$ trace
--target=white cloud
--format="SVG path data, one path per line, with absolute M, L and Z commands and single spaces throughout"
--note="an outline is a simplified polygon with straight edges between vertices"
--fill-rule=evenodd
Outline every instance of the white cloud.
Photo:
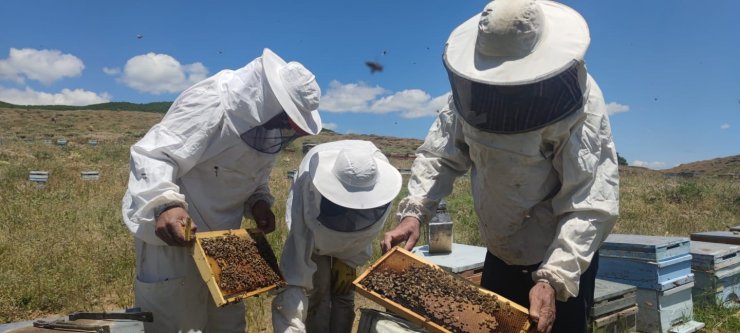
M 732 126 L 728 123 L 724 123 L 726 124 L 722 124 L 720 127 L 720 129 L 724 130 L 727 129 L 728 129 Z
M 35 80 L 47 85 L 52 83 L 65 77 L 75 77 L 80 75 L 85 66 L 81 60 L 75 56 L 70 54 L 64 54 L 57 50 L 39 50 L 27 48 L 21 49 L 11 48 L 7 59 L 0 59 L 0 79 L 5 80 L 10 80 L 20 84 L 24 83 L 26 79 Z
M 139 91 L 155 94 L 168 93 L 178 93 L 197 82 L 206 78 L 208 74 L 207 68 L 202 64 L 198 62 L 191 64 L 182 65 L 179 61 L 168 55 L 164 54 L 148 53 L 148 54 L 136 56 L 128 60 L 123 70 L 123 75 L 121 79 L 126 85 Z
M 437 112 L 442 108 L 447 105 L 449 98 L 449 92 L 427 101 L 422 105 L 418 107 L 412 108 L 407 110 L 402 113 L 402 117 L 407 118 L 415 118 L 427 116 L 436 116 Z
M 109 102 L 112 97 L 107 93 L 100 94 L 82 89 L 64 89 L 58 93 L 49 93 L 36 91 L 28 87 L 23 90 L 15 89 L 6 89 L 0 86 L 0 100 L 9 103 L 20 105 L 72 105 L 79 106 Z
M 380 114 L 392 112 L 399 112 L 403 118 L 414 118 L 435 115 L 438 110 L 447 103 L 448 93 L 432 98 L 428 93 L 418 89 L 409 89 L 393 93 L 386 89 L 378 86 L 372 87 L 362 82 L 357 83 L 343 84 L 335 80 L 330 82 L 328 91 L 322 97 L 320 105 L 321 111 L 330 112 L 355 112 L 376 113 Z
M 103 67 L 103 72 L 108 75 L 113 76 L 120 74 L 121 71 L 120 68 L 116 67 L 111 68 L 107 67 Z
M 326 122 L 321 124 L 324 129 L 328 129 L 334 131 L 338 128 L 338 125 L 336 123 Z
M 645 161 L 635 160 L 630 165 L 641 167 L 644 167 L 654 169 L 658 169 L 665 168 L 666 164 L 665 162 L 656 161 L 650 162 Z
M 606 105 L 607 113 L 608 115 L 612 115 L 617 113 L 628 112 L 631 108 L 627 105 L 620 104 L 615 102 L 611 102 L 607 104 Z
M 320 110 L 328 112 L 369 112 L 369 104 L 379 96 L 387 92 L 384 88 L 377 86 L 371 87 L 363 82 L 347 84 L 342 84 L 335 80 L 330 82 L 328 91 L 322 97 L 320 103 Z

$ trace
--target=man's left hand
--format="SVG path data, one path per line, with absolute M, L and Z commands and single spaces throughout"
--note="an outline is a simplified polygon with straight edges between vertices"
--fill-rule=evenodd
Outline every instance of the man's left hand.
M 551 333 L 556 316 L 556 304 L 555 291 L 549 283 L 545 282 L 537 282 L 533 288 L 532 287 L 529 294 L 530 306 L 529 312 L 530 314 L 530 319 L 537 323 L 537 332 L 542 333 Z
M 352 282 L 356 277 L 356 269 L 348 265 L 342 261 L 338 259 L 332 257 L 331 274 L 331 293 L 334 295 L 341 295 L 346 294 L 350 291 L 352 286 Z
M 275 230 L 275 216 L 267 202 L 260 200 L 255 203 L 252 208 L 252 215 L 255 221 L 258 228 L 262 230 L 265 234 L 269 233 Z

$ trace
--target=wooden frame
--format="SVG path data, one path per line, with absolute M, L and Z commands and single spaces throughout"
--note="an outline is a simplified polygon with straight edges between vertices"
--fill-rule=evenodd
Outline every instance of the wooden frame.
M 249 231 L 242 229 L 227 230 L 195 233 L 195 243 L 192 249 L 192 255 L 202 278 L 208 287 L 214 301 L 218 307 L 237 302 L 249 297 L 264 293 L 270 290 L 277 288 L 279 284 L 273 284 L 269 286 L 250 291 L 239 292 L 225 295 L 218 284 L 220 269 L 216 262 L 213 258 L 206 256 L 202 246 L 202 239 L 213 238 L 228 235 L 235 235 L 241 238 L 253 239 L 258 242 L 258 237 L 264 239 L 264 234 L 258 229 L 249 229 Z M 268 264 L 282 280 L 284 279 L 277 266 L 268 262 Z M 262 258 L 264 261 L 264 254 Z
M 496 332 L 509 333 L 525 333 L 529 331 L 531 325 L 527 309 L 495 293 L 481 288 L 470 281 L 447 271 L 438 266 L 419 257 L 399 247 L 394 247 L 379 259 L 353 282 L 357 292 L 380 305 L 412 322 L 423 326 L 433 333 L 446 333 L 450 331 L 427 318 L 375 292 L 364 287 L 361 283 L 371 272 L 381 267 L 385 269 L 400 270 L 409 267 L 420 267 L 425 265 L 441 271 L 478 288 L 479 292 L 496 297 L 501 308 L 501 315 L 494 315 L 499 327 Z M 466 310 L 460 315 L 460 319 L 471 318 L 480 318 L 486 314 L 477 314 L 470 310 Z

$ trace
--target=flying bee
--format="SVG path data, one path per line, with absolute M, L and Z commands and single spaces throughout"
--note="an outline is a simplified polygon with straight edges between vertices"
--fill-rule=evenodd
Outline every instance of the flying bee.
M 365 63 L 370 69 L 372 74 L 376 72 L 382 72 L 383 70 L 383 65 L 380 64 L 380 63 L 372 61 L 366 61 Z

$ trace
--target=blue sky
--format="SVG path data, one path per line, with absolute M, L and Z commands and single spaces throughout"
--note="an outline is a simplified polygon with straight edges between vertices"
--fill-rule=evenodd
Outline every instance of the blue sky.
M 266 46 L 289 61 L 299 61 L 316 74 L 323 93 L 321 111 L 327 127 L 341 133 L 359 133 L 423 139 L 450 87 L 441 60 L 442 47 L 453 28 L 481 10 L 488 1 L 394 0 L 370 1 L 158 1 L 4 0 L 0 28 L 0 100 L 16 104 L 53 104 L 84 105 L 111 101 L 146 102 L 171 101 L 186 87 L 223 69 L 236 69 L 256 58 Z M 563 2 L 580 12 L 589 23 L 592 42 L 586 57 L 588 68 L 603 90 L 611 115 L 611 121 L 618 152 L 632 164 L 660 170 L 684 163 L 740 154 L 740 26 L 737 22 L 740 0 L 689 1 L 685 0 L 572 0 Z M 364 61 L 379 61 L 385 70 L 371 74 Z

